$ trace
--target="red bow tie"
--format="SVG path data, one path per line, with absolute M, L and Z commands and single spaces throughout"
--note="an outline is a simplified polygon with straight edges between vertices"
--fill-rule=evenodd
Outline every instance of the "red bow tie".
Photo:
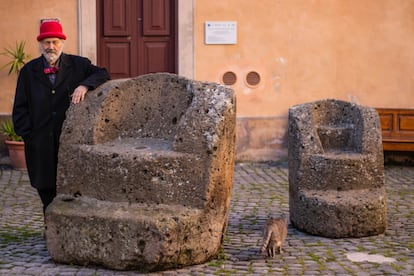
M 52 67 L 44 68 L 44 73 L 47 74 L 55 74 L 59 71 L 59 67 L 55 66 L 56 67 Z

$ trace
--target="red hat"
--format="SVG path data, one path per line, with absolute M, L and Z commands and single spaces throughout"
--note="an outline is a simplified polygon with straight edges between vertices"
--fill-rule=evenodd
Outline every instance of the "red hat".
M 46 21 L 41 23 L 40 28 L 40 33 L 37 37 L 37 40 L 40 41 L 46 38 L 58 38 L 66 40 L 66 36 L 64 35 L 62 31 L 62 27 L 60 23 L 56 21 Z

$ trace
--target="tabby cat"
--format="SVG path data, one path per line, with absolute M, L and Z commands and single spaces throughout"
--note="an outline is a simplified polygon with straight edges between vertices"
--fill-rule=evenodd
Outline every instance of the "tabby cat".
M 287 234 L 287 217 L 282 217 L 280 218 L 272 218 L 268 219 L 265 225 L 263 233 L 263 244 L 259 252 L 261 254 L 266 250 L 269 257 L 274 258 L 277 250 L 281 255 L 282 251 L 282 245 L 286 238 Z

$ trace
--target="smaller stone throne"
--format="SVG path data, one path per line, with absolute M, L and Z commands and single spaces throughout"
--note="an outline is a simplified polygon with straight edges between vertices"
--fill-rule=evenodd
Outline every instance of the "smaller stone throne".
M 96 264 L 117 270 L 135 269 L 143 271 L 161 270 L 206 262 L 216 254 L 220 247 L 227 224 L 234 166 L 235 126 L 235 96 L 233 90 L 219 84 L 193 81 L 169 73 L 156 73 L 129 79 L 109 81 L 94 91 L 89 92 L 86 101 L 69 108 L 62 132 L 59 154 L 57 187 L 58 195 L 46 211 L 47 246 L 51 256 L 57 262 L 80 264 Z
M 359 237 L 379 234 L 385 232 L 386 226 L 386 198 L 381 130 L 379 116 L 375 109 L 361 106 L 340 100 L 322 100 L 314 102 L 295 106 L 289 109 L 289 154 L 289 194 L 290 218 L 293 225 L 299 229 L 312 234 L 333 238 L 348 237 Z

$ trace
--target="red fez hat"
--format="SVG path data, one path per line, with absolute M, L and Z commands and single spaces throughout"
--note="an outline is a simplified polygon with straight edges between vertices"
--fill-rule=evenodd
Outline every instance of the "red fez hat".
M 41 23 L 40 28 L 40 33 L 37 37 L 37 40 L 40 41 L 46 38 L 58 38 L 66 40 L 66 37 L 64 33 L 63 35 L 62 27 L 60 23 L 56 21 L 46 21 Z

